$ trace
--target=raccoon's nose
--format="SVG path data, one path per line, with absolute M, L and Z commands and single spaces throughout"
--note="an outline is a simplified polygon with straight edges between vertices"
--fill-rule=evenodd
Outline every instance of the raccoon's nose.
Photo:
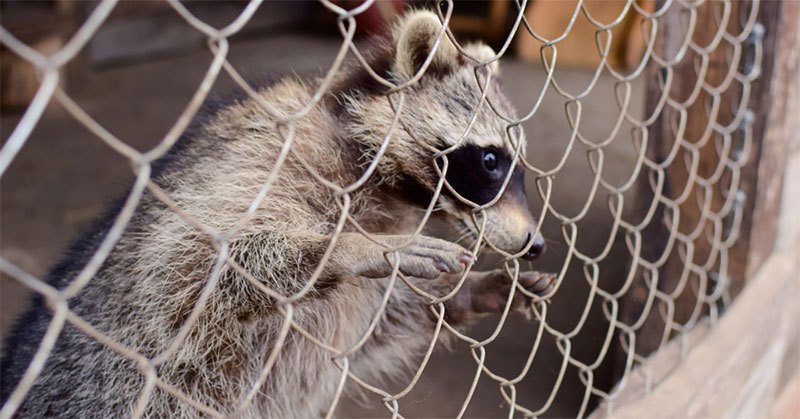
M 543 236 L 540 234 L 535 234 L 537 235 L 533 238 L 533 242 L 528 250 L 522 257 L 523 259 L 528 260 L 533 260 L 537 258 L 545 252 L 546 246 Z M 529 232 L 525 243 L 525 247 L 527 247 L 531 240 L 532 233 Z

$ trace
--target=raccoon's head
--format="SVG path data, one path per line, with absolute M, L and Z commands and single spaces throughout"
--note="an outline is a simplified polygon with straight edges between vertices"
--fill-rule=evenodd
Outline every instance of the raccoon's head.
M 422 208 L 428 205 L 444 171 L 446 181 L 436 202 L 449 222 L 474 238 L 478 236 L 481 225 L 485 225 L 483 237 L 491 247 L 529 259 L 537 258 L 544 250 L 545 242 L 528 207 L 521 161 L 525 154 L 525 138 L 521 127 L 509 128 L 509 122 L 518 116 L 500 89 L 497 79 L 499 69 L 496 61 L 488 66 L 475 66 L 495 56 L 495 51 L 483 44 L 469 44 L 463 48 L 471 58 L 465 57 L 444 34 L 420 78 L 404 90 L 402 102 L 398 92 L 387 96 L 379 93 L 379 86 L 357 89 L 345 98 L 347 111 L 351 116 L 351 134 L 367 147 L 365 162 L 369 161 L 378 153 L 395 118 L 395 109 L 401 109 L 402 113 L 378 166 L 381 180 Z M 429 11 L 417 11 L 406 15 L 395 27 L 389 47 L 383 51 L 383 58 L 372 59 L 372 64 L 399 86 L 416 77 L 428 59 L 442 30 L 439 18 Z

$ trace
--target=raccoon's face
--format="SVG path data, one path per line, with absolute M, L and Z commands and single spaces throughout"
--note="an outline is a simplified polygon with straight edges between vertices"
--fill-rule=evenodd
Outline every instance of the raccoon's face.
M 483 229 L 483 237 L 491 248 L 530 259 L 536 258 L 544 251 L 545 243 L 534 218 L 529 211 L 524 183 L 524 170 L 519 162 L 525 157 L 525 138 L 520 127 L 509 128 L 508 119 L 516 120 L 516 113 L 500 89 L 497 79 L 498 68 L 496 64 L 479 68 L 462 55 L 445 35 L 441 41 L 425 74 L 406 92 L 398 138 L 391 146 L 392 170 L 406 178 L 405 187 L 412 184 L 432 195 L 443 172 L 446 180 L 438 200 L 438 205 L 448 216 L 448 221 L 475 239 Z M 431 12 L 416 12 L 402 20 L 394 35 L 397 43 L 393 70 L 400 82 L 414 76 L 425 61 L 441 28 L 438 18 Z M 483 62 L 496 54 L 483 43 L 465 46 L 467 54 Z M 483 89 L 487 100 L 481 100 Z
M 448 219 L 457 228 L 465 232 L 468 238 L 477 239 L 482 228 L 485 242 L 492 248 L 511 254 L 519 254 L 525 259 L 534 259 L 543 253 L 545 246 L 544 240 L 539 232 L 536 221 L 529 211 L 524 182 L 524 170 L 514 163 L 514 154 L 506 147 L 467 143 L 457 147 L 445 157 L 439 158 L 437 162 L 441 171 L 446 167 L 445 184 L 439 199 L 440 206 L 448 215 Z

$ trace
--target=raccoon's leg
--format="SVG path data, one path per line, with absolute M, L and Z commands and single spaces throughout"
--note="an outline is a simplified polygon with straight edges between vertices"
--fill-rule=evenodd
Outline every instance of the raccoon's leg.
M 514 280 L 501 268 L 493 271 L 481 272 L 471 272 L 464 285 L 463 289 L 445 303 L 446 319 L 454 326 L 467 325 L 476 319 L 485 315 L 495 313 L 500 313 L 504 310 Z M 518 284 L 523 288 L 533 294 L 540 296 L 548 295 L 556 285 L 556 274 L 537 271 L 519 272 Z M 532 299 L 517 289 L 514 294 L 511 308 L 519 310 L 524 312 L 530 305 Z
M 397 264 L 399 272 L 408 277 L 429 280 L 433 280 L 445 274 L 460 274 L 475 258 L 473 254 L 457 244 L 425 236 L 419 236 L 410 242 L 407 235 L 375 235 L 376 240 L 384 245 L 371 241 L 359 233 L 346 232 L 339 235 L 331 252 L 316 280 L 315 289 L 320 292 L 330 292 L 342 283 L 351 283 L 359 278 L 376 280 L 390 276 L 393 271 L 393 264 Z M 286 281 L 286 278 L 308 279 L 317 271 L 324 255 L 330 244 L 332 238 L 311 231 L 295 230 L 287 232 L 255 235 L 242 245 L 232 245 L 231 259 L 255 277 L 284 295 L 291 295 L 300 291 L 305 285 L 304 280 Z M 240 300 L 251 304 L 245 304 L 244 311 L 256 310 L 260 307 L 272 310 L 273 306 L 267 297 L 254 290 L 243 281 L 222 281 L 226 284 L 240 284 L 227 293 L 242 291 Z
M 355 357 L 351 357 L 353 373 L 366 380 L 379 380 L 387 375 L 396 376 L 397 372 L 417 365 L 420 357 L 431 344 L 438 319 L 436 305 L 432 311 L 429 300 L 417 294 L 404 284 L 396 283 L 377 326 L 368 340 Z M 465 281 L 461 290 L 445 302 L 445 319 L 450 326 L 462 331 L 484 315 L 503 312 L 513 281 L 502 269 L 486 272 L 472 272 Z M 556 275 L 540 272 L 520 272 L 518 283 L 527 290 L 538 295 L 547 295 L 555 284 Z M 412 279 L 414 285 L 436 296 L 443 296 L 451 291 L 461 276 L 456 274 L 446 274 L 434 279 Z M 516 289 L 511 309 L 522 311 L 528 307 L 531 300 Z M 437 340 L 447 346 L 454 336 L 443 327 Z
M 505 308 L 514 281 L 502 268 L 490 271 L 480 272 L 470 272 L 459 292 L 444 302 L 445 319 L 451 326 L 461 328 L 467 327 L 480 318 L 490 314 L 501 314 Z M 518 285 L 530 293 L 542 297 L 551 293 L 556 285 L 557 274 L 537 271 L 519 272 Z M 461 275 L 448 274 L 434 280 L 414 280 L 415 285 L 435 296 L 443 296 L 451 292 Z M 410 297 L 405 295 L 402 302 L 411 308 L 405 308 L 430 315 L 435 323 L 437 319 L 429 307 L 429 301 L 421 296 L 415 295 Z M 511 305 L 511 309 L 528 315 L 532 299 L 516 288 Z M 404 294 L 413 293 L 406 289 Z
M 318 291 L 331 291 L 337 284 L 363 278 L 376 279 L 389 277 L 393 270 L 391 260 L 399 263 L 399 272 L 409 277 L 432 279 L 448 273 L 461 273 L 474 259 L 474 255 L 459 245 L 426 236 L 419 236 L 407 244 L 409 236 L 397 235 L 375 235 L 375 239 L 386 246 L 375 243 L 358 233 L 346 232 L 336 237 L 336 242 L 317 279 L 315 286 Z M 253 235 L 243 242 L 232 245 L 231 258 L 254 276 L 285 295 L 297 293 L 305 284 L 303 280 L 286 281 L 286 278 L 309 279 L 318 268 L 331 242 L 331 238 L 312 231 L 298 230 L 278 232 L 276 227 L 274 232 Z M 272 306 L 256 298 L 255 305 Z M 260 295 L 247 288 L 247 296 Z M 396 251 L 386 251 L 405 245 Z
M 462 272 L 475 258 L 471 252 L 454 243 L 426 236 L 420 236 L 396 251 L 387 254 L 385 248 L 356 233 L 345 233 L 340 237 L 335 251 L 331 258 L 331 272 L 342 276 L 355 276 L 371 278 L 384 278 L 391 275 L 393 268 L 389 261 L 399 257 L 399 272 L 407 276 L 432 280 L 444 274 L 456 274 Z M 379 241 L 394 249 L 408 241 L 408 236 L 396 235 L 377 235 Z
M 396 252 L 400 256 L 399 271 L 412 278 L 418 287 L 434 295 L 444 295 L 450 291 L 467 265 L 475 259 L 472 253 L 457 244 L 425 236 L 421 236 Z M 445 302 L 446 315 L 454 326 L 484 315 L 503 311 L 513 283 L 512 278 L 502 269 L 484 272 L 470 272 L 461 291 Z M 356 276 L 371 278 L 384 278 L 392 274 L 392 266 L 387 260 L 384 248 L 355 233 L 346 233 L 340 239 L 340 245 L 332 258 L 333 270 Z M 541 296 L 548 295 L 555 285 L 557 275 L 536 271 L 519 272 L 518 284 L 531 293 Z M 529 305 L 530 298 L 518 290 L 514 294 L 512 308 L 523 310 Z M 381 241 L 394 248 L 408 241 L 408 236 L 380 236 Z M 415 304 L 409 304 L 408 298 L 403 298 L 402 305 L 419 307 L 428 303 L 422 297 L 414 296 Z

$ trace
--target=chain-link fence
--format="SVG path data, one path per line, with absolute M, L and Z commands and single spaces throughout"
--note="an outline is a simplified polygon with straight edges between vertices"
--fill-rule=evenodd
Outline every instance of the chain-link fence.
M 370 67 L 370 59 L 355 41 L 357 17 L 376 4 L 370 0 L 352 9 L 324 0 L 323 6 L 337 15 L 342 42 L 334 61 L 298 105 L 289 112 L 257 92 L 227 59 L 230 38 L 245 26 L 262 3 L 251 0 L 232 23 L 218 30 L 197 18 L 178 0 L 167 1 L 177 14 L 206 37 L 213 59 L 192 98 L 164 138 L 147 152 L 139 152 L 104 128 L 59 86 L 60 70 L 83 49 L 116 6 L 115 0 L 101 1 L 75 34 L 55 55 L 43 56 L 2 28 L 2 44 L 35 66 L 42 81 L 37 93 L 0 152 L 0 175 L 7 171 L 35 128 L 50 101 L 56 101 L 100 140 L 131 162 L 136 181 L 90 258 L 64 288 L 32 276 L 3 256 L 0 267 L 4 273 L 41 295 L 53 315 L 32 359 L 3 406 L 2 417 L 11 417 L 26 400 L 68 324 L 135 365 L 141 380 L 130 408 L 133 416 L 154 415 L 154 399 L 174 398 L 182 414 L 220 417 L 248 415 L 271 407 L 282 382 L 293 379 L 279 364 L 293 362 L 293 369 L 304 362 L 281 355 L 300 346 L 314 347 L 320 357 L 313 365 L 336 372 L 336 379 L 302 384 L 310 393 L 294 395 L 297 409 L 308 404 L 306 397 L 325 397 L 327 418 L 335 414 L 346 391 L 362 392 L 366 404 L 383 406 L 393 418 L 403 416 L 407 396 L 426 376 L 433 355 L 447 334 L 454 347 L 466 348 L 472 361 L 462 364 L 472 378 L 461 395 L 440 386 L 431 390 L 462 401 L 452 416 L 465 416 L 480 384 L 492 383 L 504 401 L 508 416 L 548 416 L 559 403 L 563 381 L 577 377 L 582 386 L 576 415 L 585 417 L 600 400 L 611 408 L 635 367 L 672 337 L 682 336 L 701 322 L 714 322 L 730 302 L 730 251 L 737 244 L 746 198 L 739 181 L 754 144 L 752 126 L 756 117 L 748 108 L 754 81 L 760 76 L 763 34 L 771 29 L 758 22 L 760 2 L 627 1 L 613 20 L 598 21 L 585 3 L 578 1 L 562 34 L 545 38 L 526 17 L 527 2 L 513 3 L 514 17 L 496 54 L 475 59 L 474 50 L 458 41 L 448 28 L 454 5 L 443 2 L 436 11 L 444 26 L 420 70 L 401 83 Z M 435 52 L 451 44 L 475 71 L 474 91 L 480 99 L 454 145 L 429 155 L 439 177 L 409 240 L 391 242 L 360 223 L 352 202 L 378 172 L 385 152 L 403 126 L 408 92 L 436 65 Z M 188 278 L 193 268 L 206 275 L 178 310 L 174 334 L 159 342 L 134 348 L 72 309 L 72 303 L 105 278 L 96 275 L 120 249 L 123 238 L 144 233 L 128 226 L 143 204 L 164 206 L 202 244 L 203 265 L 187 267 L 150 255 Z M 219 224 L 206 222 L 184 206 L 192 189 L 173 191 L 153 180 L 154 166 L 178 146 L 220 74 L 231 77 L 281 142 L 257 188 L 248 191 L 248 206 Z M 470 268 L 436 294 L 401 274 L 397 254 L 420 236 L 437 208 L 438 197 L 449 193 L 471 209 L 476 236 L 470 248 L 479 257 L 494 250 L 510 280 L 501 308 L 482 338 L 454 325 L 446 304 L 469 290 Z M 341 74 L 352 70 L 346 62 L 347 55 L 370 76 L 359 83 L 383 88 L 390 113 L 382 138 L 355 181 L 343 185 L 315 167 L 304 166 L 296 139 L 309 134 L 298 127 L 318 114 Z M 284 274 L 296 282 L 287 286 L 267 281 L 255 262 L 241 259 L 236 247 L 265 217 L 266 202 L 289 198 L 274 194 L 289 165 L 301 165 L 338 206 L 322 243 L 309 265 Z M 206 313 L 216 294 L 230 292 L 232 277 L 250 285 L 276 321 L 251 366 L 216 364 L 225 368 L 250 368 L 244 390 L 231 404 L 215 397 L 216 383 L 197 384 L 198 379 L 214 380 L 214 376 L 174 381 L 178 375 L 163 376 L 164 369 L 186 356 L 185 346 L 221 337 L 202 333 L 215 330 Z M 310 323 L 305 312 L 326 286 L 323 274 L 343 235 L 356 233 L 385 250 L 393 268 L 362 323 L 345 324 Z M 541 229 L 558 228 L 560 236 L 548 237 L 552 246 L 560 246 L 552 290 L 541 296 L 524 286 L 524 272 L 536 267 L 484 240 L 492 228 L 486 214 L 508 190 L 514 167 L 525 171 L 530 183 L 528 193 Z M 494 198 L 481 205 L 460 195 L 447 179 L 449 157 L 466 141 L 480 112 L 490 112 L 503 121 L 506 145 L 514 152 L 511 168 Z M 412 291 L 431 320 L 419 334 L 427 340 L 417 353 L 377 354 L 371 367 L 401 363 L 412 373 L 397 386 L 352 367 L 374 339 L 402 340 L 409 336 L 385 334 L 399 290 Z M 506 55 L 516 37 L 538 44 L 544 79 L 540 86 L 505 86 L 525 90 L 532 106 L 509 116 L 488 94 L 493 72 L 484 71 Z M 593 24 L 599 62 L 586 85 L 574 90 L 559 83 L 559 49 L 579 18 Z M 536 118 L 546 95 L 556 95 L 564 105 L 568 136 L 560 138 L 521 141 L 520 128 Z M 571 187 L 563 182 L 567 160 L 582 152 L 591 175 L 588 191 L 575 208 L 558 208 L 552 197 Z M 584 121 L 594 110 L 584 104 L 602 78 L 612 80 L 616 118 L 605 132 L 587 131 Z M 643 42 L 642 56 L 626 72 L 611 64 L 615 30 L 634 17 Z M 513 370 L 492 368 L 486 359 L 504 356 L 502 346 L 492 346 L 503 332 L 530 345 Z M 586 223 L 597 201 L 607 201 L 608 231 L 600 246 L 588 251 L 580 245 L 597 227 Z M 593 356 L 575 356 L 575 337 L 586 332 L 588 319 L 602 324 Z M 518 386 L 538 368 L 552 372 L 553 380 L 535 387 L 540 396 L 533 405 Z M 621 158 L 615 151 L 626 137 L 633 164 L 628 175 L 611 180 L 606 172 Z M 562 155 L 550 161 L 533 163 L 532 150 L 544 141 L 559 141 Z M 582 298 L 550 303 L 565 283 L 581 283 L 586 291 Z M 513 302 L 521 296 L 531 300 L 528 323 L 512 322 Z M 329 341 L 321 327 L 352 328 L 343 341 Z M 613 281 L 602 280 L 607 264 L 625 265 L 621 276 Z M 543 364 L 540 350 L 549 340 L 559 360 Z M 644 84 L 648 92 L 644 110 L 634 108 L 636 89 Z M 552 322 L 554 314 L 572 312 L 575 322 Z M 610 373 L 618 384 L 612 387 L 605 384 Z

